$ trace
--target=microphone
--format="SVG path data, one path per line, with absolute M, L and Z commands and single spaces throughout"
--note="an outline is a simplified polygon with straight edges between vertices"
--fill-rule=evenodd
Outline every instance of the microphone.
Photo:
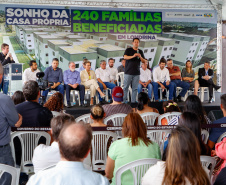
M 45 73 L 43 72 L 38 72 L 37 74 L 36 72 L 36 77 L 39 78 L 40 78 L 44 77 Z
M 139 49 L 137 49 L 137 53 L 139 53 Z M 138 55 L 137 58 L 138 59 L 139 59 Z

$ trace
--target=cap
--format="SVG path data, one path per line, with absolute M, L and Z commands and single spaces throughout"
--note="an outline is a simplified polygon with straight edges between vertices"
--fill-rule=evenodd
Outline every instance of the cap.
M 124 96 L 123 89 L 121 87 L 117 86 L 113 88 L 112 93 L 112 94 L 114 101 L 121 102 L 123 101 L 123 94 Z

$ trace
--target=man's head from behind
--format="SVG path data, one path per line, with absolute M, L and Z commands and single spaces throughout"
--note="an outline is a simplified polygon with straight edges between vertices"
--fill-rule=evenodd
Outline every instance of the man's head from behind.
M 9 51 L 9 45 L 5 43 L 4 42 L 1 46 L 2 53 L 5 55 L 7 55 Z
M 23 88 L 23 93 L 24 95 L 26 100 L 29 101 L 36 101 L 34 100 L 38 101 L 39 96 L 40 98 L 40 93 L 38 83 L 36 81 L 30 80 L 27 82 L 26 82 Z
M 220 99 L 221 97 L 221 108 L 224 114 L 224 111 L 226 114 L 226 94 L 222 94 L 224 95 L 221 95 Z M 225 114 L 224 116 L 226 116 Z
M 122 102 L 123 101 L 123 97 L 124 93 L 122 88 L 118 86 L 117 86 L 113 88 L 112 93 L 113 100 L 117 102 Z
M 78 122 L 80 123 L 70 124 L 64 127 L 60 133 L 59 138 L 59 145 L 61 157 L 62 160 L 73 161 L 83 161 L 83 159 L 87 156 L 89 152 L 91 147 L 92 133 L 91 127 L 90 124 L 82 123 L 84 122 Z

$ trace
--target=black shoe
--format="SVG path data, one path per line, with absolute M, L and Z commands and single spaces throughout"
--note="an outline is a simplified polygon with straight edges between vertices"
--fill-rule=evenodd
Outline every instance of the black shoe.
M 177 97 L 177 101 L 180 102 L 182 102 L 181 97 L 179 94 Z
M 72 106 L 71 105 L 67 105 L 67 108 L 71 108 Z
M 109 103 L 105 101 L 100 101 L 100 103 L 98 104 L 103 105 Z
M 221 86 L 217 86 L 216 84 L 215 89 L 216 91 L 221 88 Z
M 83 107 L 87 107 L 87 105 L 86 104 L 82 104 L 79 106 Z

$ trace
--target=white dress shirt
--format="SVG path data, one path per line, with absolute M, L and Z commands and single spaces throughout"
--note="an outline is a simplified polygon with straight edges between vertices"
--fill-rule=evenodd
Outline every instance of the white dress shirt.
M 167 68 L 163 68 L 161 71 L 160 67 L 156 67 L 153 72 L 153 80 L 154 82 L 158 82 L 158 81 L 162 83 L 166 81 L 170 81 L 169 70 Z
M 105 69 L 100 68 L 96 69 L 95 73 L 96 75 L 97 80 L 99 78 L 104 82 L 110 82 L 111 80 L 110 76 L 110 72 L 107 68 Z
M 140 81 L 143 82 L 148 82 L 150 79 L 152 81 L 151 75 L 151 71 L 149 69 L 143 70 L 143 68 L 140 68 Z
M 83 162 L 65 161 L 60 161 L 56 166 L 56 167 L 46 170 L 40 171 L 40 172 L 36 174 L 31 176 L 27 184 L 28 185 L 80 185 L 109 185 L 109 182 L 107 178 L 102 175 L 85 169 L 82 163 Z
M 108 65 L 107 69 L 110 71 L 110 79 L 113 84 L 116 79 L 116 75 L 118 74 L 118 70 L 117 69 L 113 67 L 111 69 Z
M 31 68 L 29 68 L 25 69 L 25 71 L 23 73 L 23 84 L 26 84 L 24 83 L 30 80 L 32 80 L 36 81 L 37 77 L 36 78 L 36 73 L 40 72 L 40 70 L 38 69 L 33 72 L 32 72 Z

